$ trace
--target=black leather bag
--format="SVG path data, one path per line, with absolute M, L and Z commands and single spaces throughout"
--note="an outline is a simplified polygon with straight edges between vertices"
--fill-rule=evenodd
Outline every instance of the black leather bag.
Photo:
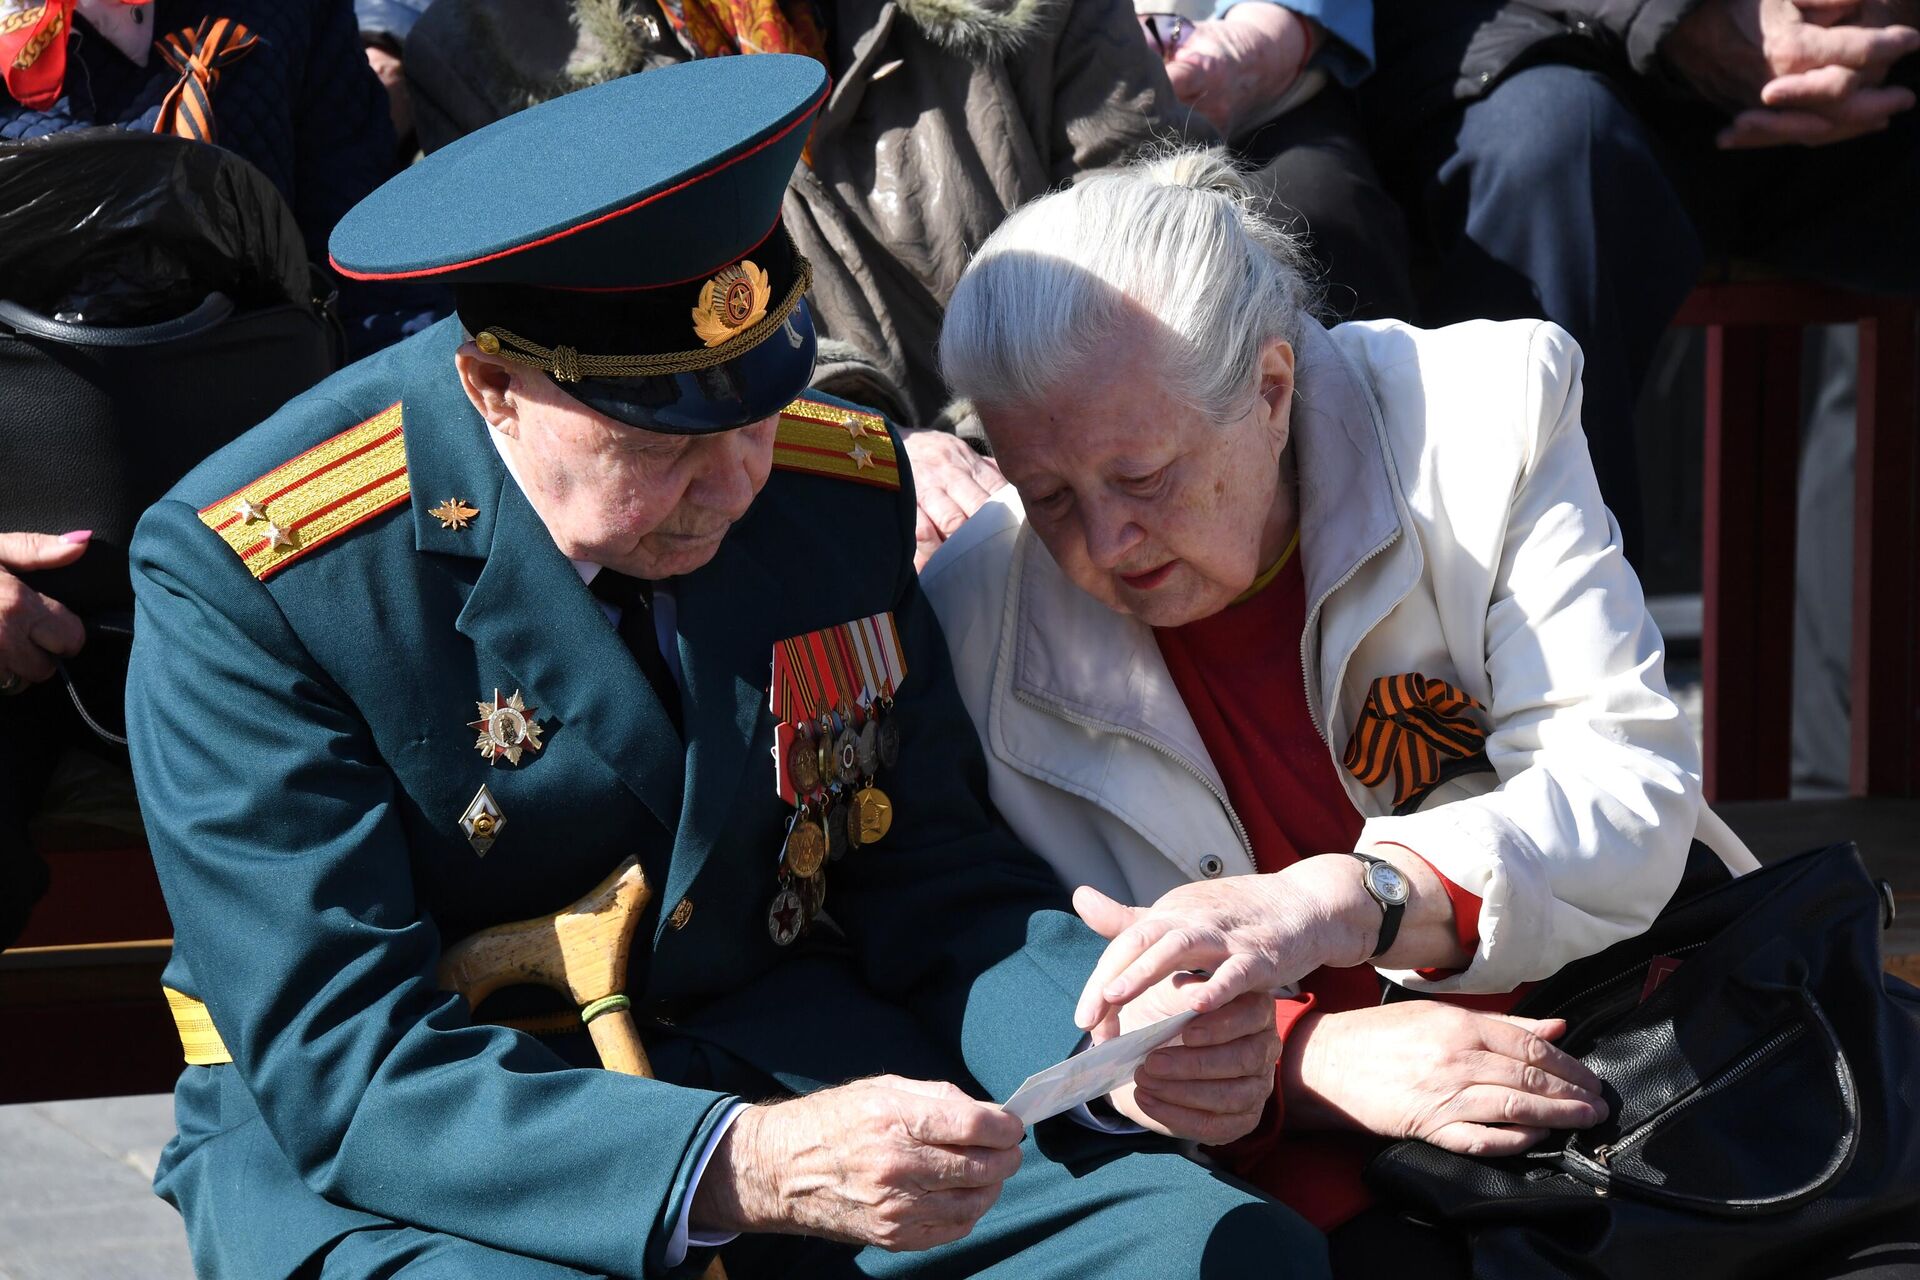
M 1383 1199 L 1420 1220 L 1448 1225 L 1468 1237 L 1475 1277 L 1654 1277 L 1756 1280 L 1829 1255 L 1850 1236 L 1900 1214 L 1920 1220 L 1920 991 L 1883 973 L 1879 935 L 1890 910 L 1887 890 L 1869 877 L 1853 845 L 1845 844 L 1799 855 L 1670 906 L 1648 933 L 1570 966 L 1526 995 L 1515 1014 L 1568 1019 L 1563 1045 L 1605 1081 L 1612 1116 L 1594 1131 L 1556 1135 L 1524 1157 L 1477 1160 L 1414 1141 L 1394 1143 L 1371 1162 L 1367 1181 Z M 1661 956 L 1680 963 L 1658 988 L 1647 994 L 1649 970 Z

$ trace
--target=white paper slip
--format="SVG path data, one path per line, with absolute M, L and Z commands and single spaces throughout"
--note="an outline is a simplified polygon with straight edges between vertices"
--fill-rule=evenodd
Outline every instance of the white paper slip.
M 1190 1010 L 1128 1033 L 1082 1052 L 1029 1077 L 1001 1107 L 1030 1126 L 1100 1097 L 1130 1081 L 1148 1054 L 1172 1041 L 1198 1013 Z

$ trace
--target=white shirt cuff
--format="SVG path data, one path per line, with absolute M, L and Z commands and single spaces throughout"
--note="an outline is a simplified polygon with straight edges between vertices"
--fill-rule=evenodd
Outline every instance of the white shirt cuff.
M 690 1247 L 695 1246 L 706 1248 L 721 1246 L 735 1239 L 738 1233 L 691 1233 L 690 1215 L 701 1179 L 718 1144 L 748 1104 L 736 1102 L 715 1127 L 697 1161 L 685 1195 L 675 1229 L 666 1246 L 662 1260 L 664 1267 L 678 1267 L 685 1259 Z
M 1083 1103 L 1067 1113 L 1075 1122 L 1083 1126 L 1100 1132 L 1112 1134 L 1137 1134 L 1147 1132 L 1144 1128 L 1116 1112 L 1113 1121 L 1103 1120 L 1091 1111 L 1090 1105 Z

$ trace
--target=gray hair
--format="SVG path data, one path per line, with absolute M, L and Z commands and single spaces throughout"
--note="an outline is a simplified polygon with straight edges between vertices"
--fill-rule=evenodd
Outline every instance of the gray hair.
M 1151 156 L 1122 169 L 1095 174 L 1017 209 L 978 251 L 949 302 L 940 343 L 941 368 L 953 395 L 989 405 L 1037 404 L 1111 340 L 1130 304 L 1156 321 L 1164 334 L 1161 372 L 1173 392 L 1215 421 L 1227 422 L 1245 412 L 1255 392 L 1259 352 L 1276 337 L 1297 345 L 1302 318 L 1312 302 L 1308 262 L 1301 244 L 1264 213 L 1241 173 L 1217 150 L 1183 149 Z

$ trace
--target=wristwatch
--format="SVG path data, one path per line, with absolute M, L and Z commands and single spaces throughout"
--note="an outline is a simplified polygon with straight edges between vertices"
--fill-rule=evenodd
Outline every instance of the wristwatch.
M 1382 908 L 1382 919 L 1377 945 L 1368 959 L 1378 958 L 1390 948 L 1395 938 L 1410 895 L 1410 887 L 1403 874 L 1390 862 L 1353 850 L 1350 854 L 1363 864 L 1362 874 L 1365 890 Z

